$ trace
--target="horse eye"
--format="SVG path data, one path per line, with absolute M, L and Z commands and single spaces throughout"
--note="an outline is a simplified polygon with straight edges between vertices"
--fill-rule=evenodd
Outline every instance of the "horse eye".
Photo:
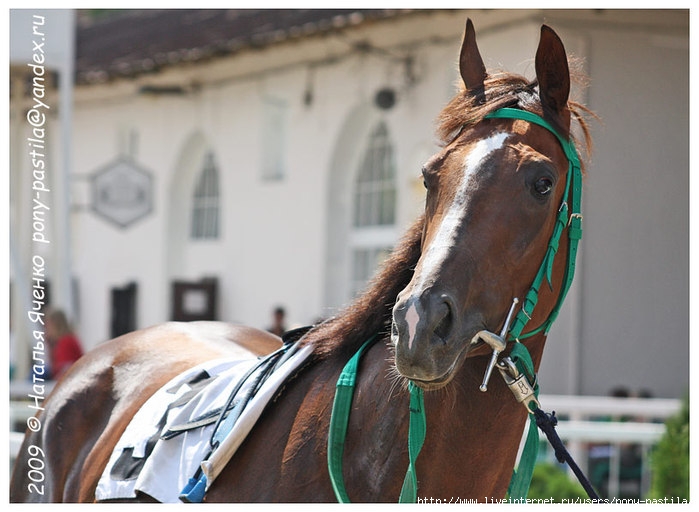
M 552 180 L 548 178 L 542 177 L 537 180 L 533 185 L 533 189 L 535 193 L 541 196 L 544 196 L 549 194 L 553 188 L 553 184 Z

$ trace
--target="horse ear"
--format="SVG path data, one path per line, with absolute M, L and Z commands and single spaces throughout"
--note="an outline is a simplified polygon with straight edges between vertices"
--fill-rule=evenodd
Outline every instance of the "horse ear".
M 487 76 L 486 69 L 477 46 L 475 32 L 471 18 L 467 19 L 464 38 L 460 54 L 460 73 L 465 86 L 468 93 L 481 102 L 485 101 L 485 93 L 484 82 Z
M 535 59 L 535 67 L 540 93 L 540 98 L 544 113 L 544 117 L 547 117 L 563 128 L 567 136 L 570 124 L 570 113 L 567 106 L 570 90 L 570 76 L 566 52 L 562 42 L 558 36 L 550 27 L 543 25 L 541 29 L 541 36 Z

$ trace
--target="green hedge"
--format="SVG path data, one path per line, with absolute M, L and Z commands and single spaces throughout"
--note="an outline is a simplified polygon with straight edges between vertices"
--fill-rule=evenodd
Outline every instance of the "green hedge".
M 650 461 L 652 474 L 651 486 L 648 497 L 652 499 L 676 498 L 689 500 L 689 399 L 685 397 L 680 412 L 666 421 L 666 432 L 652 452 Z

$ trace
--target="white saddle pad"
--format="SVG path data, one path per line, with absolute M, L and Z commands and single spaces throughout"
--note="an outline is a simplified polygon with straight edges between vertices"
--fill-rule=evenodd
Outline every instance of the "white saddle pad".
M 137 490 L 165 503 L 181 502 L 178 496 L 211 452 L 210 440 L 214 429 L 214 423 L 187 431 L 168 439 L 162 439 L 161 435 L 174 427 L 208 415 L 223 407 L 242 377 L 258 362 L 257 358 L 246 360 L 213 360 L 195 367 L 174 378 L 148 399 L 133 418 L 117 444 L 97 486 L 96 500 L 135 498 Z M 305 346 L 281 365 L 262 386 L 242 412 L 233 429 L 209 458 L 204 469 L 210 485 L 233 455 L 252 428 L 266 405 L 289 374 L 301 364 L 313 350 L 310 346 Z M 251 378 L 241 388 L 237 396 L 243 395 L 253 383 Z

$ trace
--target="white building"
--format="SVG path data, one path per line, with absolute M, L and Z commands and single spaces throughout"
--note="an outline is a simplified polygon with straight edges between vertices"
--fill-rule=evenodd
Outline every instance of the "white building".
M 175 283 L 194 284 L 209 278 L 215 280 L 215 318 L 265 328 L 276 305 L 285 306 L 291 324 L 305 324 L 331 314 L 359 289 L 383 252 L 391 246 L 423 206 L 420 166 L 435 150 L 435 117 L 454 92 L 458 52 L 467 16 L 473 18 L 486 67 L 533 75 L 533 58 L 542 21 L 557 30 L 569 52 L 581 57 L 591 85 L 581 98 L 602 120 L 592 123 L 595 148 L 588 172 L 584 200 L 585 223 L 575 283 L 549 340 L 540 376 L 544 393 L 607 394 L 613 386 L 650 390 L 655 396 L 680 397 L 689 386 L 689 11 L 680 10 L 201 11 L 132 11 L 77 26 L 69 235 L 48 232 L 55 245 L 67 241 L 73 282 L 73 304 L 57 304 L 73 312 L 77 331 L 88 348 L 111 337 L 113 323 L 141 328 L 173 318 Z M 26 343 L 26 287 L 31 259 L 31 219 L 25 125 L 22 110 L 30 99 L 14 88 L 11 140 L 13 180 L 11 198 L 17 257 L 11 273 L 14 333 Z M 195 315 L 207 303 L 204 291 L 184 288 L 181 305 Z M 382 193 L 384 210 L 357 216 L 356 200 Z M 58 270 L 46 253 L 46 272 L 52 283 Z M 55 117 L 50 129 L 61 130 Z

